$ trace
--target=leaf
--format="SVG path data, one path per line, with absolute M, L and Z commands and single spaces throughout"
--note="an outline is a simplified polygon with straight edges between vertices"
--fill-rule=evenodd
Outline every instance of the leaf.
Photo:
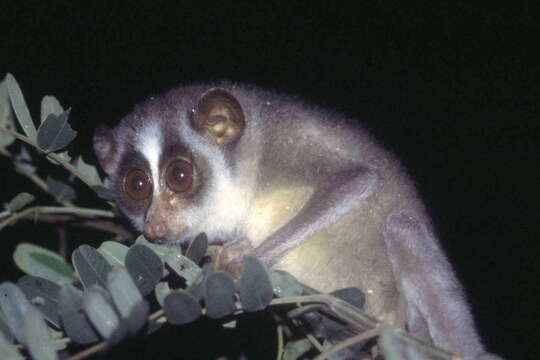
M 108 289 L 111 296 L 116 307 L 119 311 L 122 317 L 127 318 L 136 305 L 143 300 L 140 292 L 127 270 L 122 267 L 114 267 L 112 271 L 108 275 Z
M 94 285 L 89 288 L 85 294 L 83 302 L 84 309 L 90 320 L 99 333 L 106 339 L 108 339 L 119 325 L 120 324 L 120 320 L 117 314 L 109 300 L 108 295 L 104 289 L 96 285 Z
M 11 342 L 13 341 L 14 337 L 10 330 L 9 329 L 8 325 L 6 323 L 5 317 L 0 309 L 0 336 L 2 336 L 3 335 L 6 339 L 7 340 Z
M 189 323 L 195 321 L 201 314 L 201 308 L 199 302 L 192 296 L 184 290 L 178 290 L 171 293 L 165 298 L 164 305 L 165 314 L 168 322 L 170 323 L 179 325 Z
M 7 89 L 6 80 L 3 80 L 0 84 L 0 128 L 15 130 L 15 124 L 14 122 L 12 108 L 10 103 L 9 94 Z M 0 148 L 4 148 L 12 144 L 15 139 L 14 137 L 5 133 L 0 132 Z
M 15 156 L 15 168 L 17 172 L 24 174 L 34 174 L 36 171 L 36 167 L 33 163 L 33 161 L 30 153 L 23 144 L 21 147 L 20 153 Z
M 68 109 L 67 111 L 59 115 L 50 114 L 40 126 L 37 133 L 37 145 L 43 150 L 47 152 L 54 152 L 62 149 L 72 142 L 78 133 L 72 129 L 68 121 L 70 110 Z
M 244 259 L 244 271 L 240 279 L 239 286 L 239 291 L 240 299 L 243 309 L 248 312 L 252 312 L 262 310 L 271 302 L 273 294 L 272 286 L 267 272 L 265 268 L 257 258 L 249 256 L 245 256 Z
M 24 322 L 24 330 L 26 334 L 27 343 L 26 344 L 30 353 L 34 359 L 53 360 L 58 359 L 57 354 L 56 347 L 49 333 L 49 329 L 46 325 L 41 313 L 33 307 L 30 307 L 25 315 Z
M 81 245 L 72 253 L 72 262 L 81 281 L 86 289 L 90 288 L 92 285 L 97 284 L 103 287 L 107 287 L 107 275 L 113 269 L 107 261 L 97 250 L 90 246 L 86 245 Z
M 50 194 L 54 196 L 56 200 L 60 202 L 65 201 L 73 201 L 76 197 L 76 193 L 74 189 L 69 185 L 62 181 L 56 180 L 49 176 L 48 176 L 46 180 L 47 189 Z
M 278 297 L 283 297 L 300 296 L 303 291 L 301 284 L 289 273 L 285 271 L 279 270 L 272 270 L 270 273 L 270 278 L 274 294 Z
M 124 266 L 125 260 L 129 247 L 126 246 L 118 242 L 114 241 L 104 241 L 97 250 L 103 255 L 112 266 L 117 265 Z
M 167 295 L 171 293 L 172 291 L 169 286 L 170 285 L 166 282 L 160 282 L 155 286 L 154 290 L 156 299 L 162 308 L 164 305 L 164 301 Z
M 61 287 L 59 294 L 59 305 L 61 321 L 66 335 L 72 339 L 75 343 L 82 344 L 86 344 L 98 341 L 98 336 L 88 319 L 82 311 L 83 307 L 83 299 L 82 292 L 69 284 L 66 284 Z
M 147 303 L 142 297 L 136 285 L 127 270 L 123 267 L 114 267 L 108 276 L 108 290 L 112 297 L 114 303 L 123 318 L 126 319 L 129 327 L 129 331 L 133 334 L 137 332 L 146 322 L 149 310 L 149 307 Z
M 174 254 L 181 253 L 181 250 L 179 246 L 171 245 L 160 245 L 149 242 L 144 236 L 145 235 L 141 235 L 136 238 L 135 244 L 144 245 L 151 249 L 164 261 L 166 255 L 170 254 Z
M 24 193 L 20 193 L 13 198 L 7 205 L 7 209 L 12 213 L 14 213 L 23 208 L 27 205 L 31 203 L 35 200 L 35 197 L 29 193 L 23 192 Z
M 21 243 L 17 246 L 13 256 L 14 261 L 21 270 L 27 274 L 44 278 L 58 284 L 73 282 L 76 278 L 73 268 L 68 264 L 67 264 L 61 256 L 51 251 L 36 245 L 25 243 Z
M 24 330 L 24 315 L 31 306 L 31 305 L 24 294 L 18 286 L 10 282 L 5 282 L 0 285 L 0 308 L 5 316 L 6 323 L 8 326 L 11 332 L 21 344 L 26 344 L 26 336 Z
M 49 321 L 58 328 L 60 328 L 59 307 L 59 294 L 60 286 L 46 279 L 33 276 L 25 275 L 18 280 L 17 284 L 27 297 L 42 313 L 46 318 Z
M 164 256 L 165 261 L 170 267 L 176 273 L 185 279 L 187 286 L 191 285 L 199 275 L 201 271 L 201 268 L 187 257 L 182 255 L 181 255 L 180 251 L 176 253 L 170 253 Z
M 208 241 L 207 237 L 205 233 L 201 233 L 194 238 L 191 242 L 186 252 L 185 256 L 191 259 L 194 263 L 198 264 L 205 255 L 207 250 L 208 245 Z
M 207 316 L 216 319 L 224 317 L 230 314 L 236 310 L 235 299 L 235 286 L 231 277 L 223 272 L 216 272 L 209 276 L 206 282 L 205 306 L 207 311 Z
M 3 334 L 0 331 L 0 359 L 17 360 L 24 360 L 24 358 L 19 352 L 16 346 L 9 341 L 9 340 L 5 338 Z
M 22 128 L 24 132 L 31 140 L 35 140 L 37 132 L 36 128 L 34 124 L 18 83 L 12 75 L 8 73 L 6 77 L 6 83 L 12 106 L 15 113 L 17 117 L 18 121 Z
M 103 185 L 102 181 L 95 166 L 90 165 L 84 162 L 84 161 L 80 155 L 76 162 L 75 166 L 77 169 L 83 176 L 91 186 Z
M 212 275 L 215 271 L 213 265 L 210 263 L 208 263 L 203 266 L 200 273 L 197 276 L 194 281 L 187 289 L 188 292 L 198 300 L 201 300 L 204 296 L 206 292 L 206 281 L 210 275 Z
M 52 114 L 58 116 L 64 112 L 63 108 L 59 102 L 56 97 L 47 95 L 42 98 L 41 105 L 41 115 L 40 122 L 42 123 L 46 120 L 48 116 Z
M 163 274 L 163 264 L 160 258 L 149 248 L 143 245 L 136 244 L 131 247 L 126 256 L 125 265 L 129 273 L 135 282 L 141 293 L 145 296 L 149 294 L 154 288 L 161 278 Z
M 91 187 L 97 195 L 100 198 L 107 201 L 114 201 L 116 198 L 115 193 L 111 190 L 103 186 L 99 185 L 96 185 Z
M 308 339 L 301 339 L 299 340 L 291 341 L 286 344 L 283 355 L 283 360 L 296 360 L 302 357 L 306 353 L 312 349 L 313 347 L 311 343 Z
M 365 294 L 359 289 L 355 287 L 347 287 L 349 288 L 344 288 L 336 290 L 330 293 L 330 294 L 347 302 L 352 305 L 358 307 L 356 308 L 362 309 L 365 303 Z

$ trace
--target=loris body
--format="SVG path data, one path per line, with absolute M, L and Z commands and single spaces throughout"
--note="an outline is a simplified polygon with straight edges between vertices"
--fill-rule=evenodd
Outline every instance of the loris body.
M 181 87 L 142 103 L 114 129 L 98 128 L 94 138 L 94 147 L 101 165 L 107 174 L 109 187 L 116 192 L 119 207 L 136 228 L 155 241 L 181 243 L 204 231 L 211 240 L 239 244 L 271 266 L 289 271 L 303 282 L 322 292 L 355 285 L 367 293 L 366 312 L 392 322 L 444 348 L 466 355 L 475 355 L 483 351 L 460 286 L 432 231 L 429 220 L 411 182 L 396 160 L 362 129 L 349 124 L 339 115 L 304 103 L 293 98 L 249 86 L 222 83 Z

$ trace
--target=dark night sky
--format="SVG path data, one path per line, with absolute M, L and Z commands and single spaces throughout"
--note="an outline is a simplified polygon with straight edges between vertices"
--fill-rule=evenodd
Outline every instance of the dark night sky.
M 55 94 L 64 106 L 71 107 L 72 124 L 79 132 L 76 149 L 89 157 L 92 129 L 100 122 L 113 123 L 139 101 L 152 94 L 180 83 L 224 79 L 251 83 L 301 95 L 314 102 L 343 111 L 360 120 L 403 160 L 410 170 L 431 213 L 443 243 L 470 296 L 479 327 L 489 349 L 511 359 L 534 358 L 538 327 L 539 273 L 539 205 L 538 188 L 539 143 L 532 133 L 539 132 L 540 76 L 540 8 L 520 1 L 507 2 L 506 7 L 459 1 L 439 6 L 427 1 L 407 8 L 398 1 L 355 2 L 357 7 L 320 6 L 315 2 L 298 5 L 271 1 L 245 6 L 215 4 L 167 6 L 157 1 L 111 9 L 53 5 L 15 5 L 4 7 L 0 16 L 0 75 L 10 72 L 17 78 L 36 117 L 42 95 Z M 36 190 L 8 175 L 0 179 L 0 202 L 4 202 L 17 192 Z M 16 227 L 1 235 L 7 264 L 14 244 L 22 237 Z M 10 163 L 0 158 L 0 172 L 11 173 Z

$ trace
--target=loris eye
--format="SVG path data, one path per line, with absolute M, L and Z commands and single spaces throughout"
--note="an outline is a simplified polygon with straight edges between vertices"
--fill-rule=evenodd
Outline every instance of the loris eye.
M 167 185 L 172 191 L 177 192 L 184 192 L 190 189 L 193 182 L 193 172 L 192 165 L 188 161 L 179 159 L 171 163 L 168 167 L 166 171 L 166 181 Z
M 129 171 L 125 178 L 124 183 L 124 190 L 127 195 L 131 198 L 135 200 L 142 200 L 146 199 L 151 195 L 152 191 L 152 184 L 150 179 L 144 171 L 137 169 Z

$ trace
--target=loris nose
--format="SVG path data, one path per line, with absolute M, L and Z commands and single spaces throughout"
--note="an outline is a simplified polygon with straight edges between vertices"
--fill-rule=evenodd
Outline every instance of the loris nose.
M 147 222 L 144 227 L 143 231 L 145 236 L 146 237 L 153 240 L 165 238 L 168 234 L 168 229 L 165 223 L 160 221 L 155 221 L 157 222 Z

